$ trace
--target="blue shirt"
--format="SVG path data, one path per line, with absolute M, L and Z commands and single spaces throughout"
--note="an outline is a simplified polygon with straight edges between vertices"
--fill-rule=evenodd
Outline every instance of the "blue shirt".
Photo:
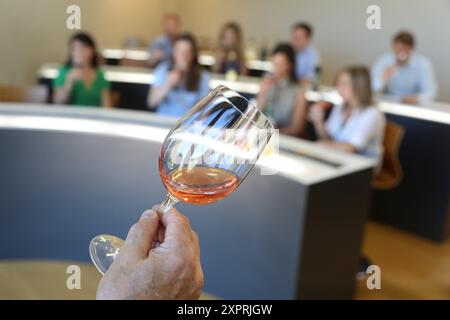
M 177 117 L 180 117 L 193 107 L 198 101 L 210 92 L 209 83 L 210 78 L 208 72 L 202 69 L 199 86 L 197 91 L 188 91 L 186 88 L 185 83 L 176 88 L 174 88 L 170 91 L 159 105 L 156 112 L 159 114 Z M 166 82 L 169 71 L 169 63 L 162 63 L 154 71 L 154 81 L 152 85 L 155 87 L 163 86 Z
M 168 62 L 169 62 L 171 58 L 172 54 L 172 43 L 169 38 L 165 35 L 161 35 L 151 42 L 150 46 L 149 44 L 148 51 L 150 55 L 151 55 L 153 51 L 157 50 L 161 50 L 164 52 L 164 56 L 162 60 L 157 63 Z
M 299 80 L 312 80 L 316 72 L 316 67 L 318 67 L 320 63 L 320 54 L 313 46 L 309 46 L 296 54 L 296 75 Z
M 405 65 L 399 66 L 387 83 L 383 83 L 383 76 L 384 70 L 388 67 L 396 64 L 396 56 L 392 53 L 386 53 L 379 58 L 372 69 L 372 89 L 377 92 L 391 96 L 397 100 L 401 100 L 408 95 L 417 95 L 420 103 L 424 103 L 429 102 L 435 99 L 437 94 L 437 86 L 432 65 L 426 57 L 418 54 L 413 54 Z

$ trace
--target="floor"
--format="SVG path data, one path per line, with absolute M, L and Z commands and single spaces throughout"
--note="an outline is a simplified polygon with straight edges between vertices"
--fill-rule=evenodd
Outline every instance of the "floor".
M 0 300 L 5 299 L 61 299 L 66 300 L 89 299 L 95 299 L 97 285 L 101 278 L 100 274 L 92 264 L 66 261 L 41 261 L 37 260 L 24 262 L 25 261 L 2 261 L 0 264 Z M 200 299 L 204 300 L 217 299 L 217 297 L 203 292 Z M 72 277 L 76 273 L 80 274 L 79 283 Z M 77 265 L 79 270 L 70 269 L 69 266 Z
M 364 239 L 363 252 L 381 269 L 381 289 L 368 290 L 365 280 L 357 282 L 356 299 L 450 299 L 450 239 L 442 244 L 437 244 L 390 227 L 372 222 L 368 225 Z M 67 267 L 75 263 L 68 262 L 59 262 L 37 261 L 25 263 L 18 261 L 0 263 L 0 299 L 95 299 L 95 291 L 100 275 L 91 264 L 78 264 L 81 269 L 81 290 L 67 290 Z M 207 295 L 202 299 L 211 299 Z
M 381 271 L 381 290 L 374 289 L 369 290 L 365 281 L 358 281 L 356 295 L 356 299 L 450 299 L 450 238 L 441 245 L 382 224 L 371 222 L 367 228 L 362 251 L 371 259 L 372 263 L 378 265 Z

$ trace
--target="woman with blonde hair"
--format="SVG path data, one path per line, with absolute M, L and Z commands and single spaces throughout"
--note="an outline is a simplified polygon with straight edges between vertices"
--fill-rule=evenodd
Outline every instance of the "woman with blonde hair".
M 373 104 L 369 70 L 363 66 L 352 66 L 343 69 L 338 74 L 336 78 L 336 88 L 342 99 L 342 103 L 334 105 L 329 117 L 325 122 L 324 117 L 324 109 L 320 103 L 317 103 L 312 107 L 311 114 L 316 133 L 319 138 L 320 142 L 337 149 L 349 152 L 361 154 L 381 161 L 383 150 L 382 146 L 384 133 L 385 122 L 385 118 L 382 112 Z

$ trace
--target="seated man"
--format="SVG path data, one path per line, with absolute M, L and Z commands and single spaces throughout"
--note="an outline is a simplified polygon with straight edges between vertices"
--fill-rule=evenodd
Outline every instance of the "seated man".
M 320 66 L 320 55 L 318 51 L 311 43 L 312 42 L 313 30 L 312 26 L 306 23 L 301 22 L 296 24 L 292 27 L 291 40 L 291 44 L 296 53 L 296 74 L 297 78 L 300 83 L 307 83 L 313 81 Z
M 176 14 L 166 14 L 163 20 L 163 27 L 164 33 L 151 42 L 148 48 L 149 55 L 149 59 L 148 64 L 152 67 L 154 67 L 160 63 L 164 62 L 169 63 L 172 55 L 172 47 L 173 43 L 177 37 L 180 32 L 181 26 L 180 17 Z
M 115 260 L 102 279 L 97 290 L 97 299 L 198 299 L 203 287 L 203 274 L 200 262 L 200 255 L 198 238 L 195 232 L 191 229 L 189 220 L 173 208 L 164 214 L 157 213 L 158 205 L 151 210 L 145 211 L 139 220 L 130 230 L 124 244 Z
M 426 57 L 414 52 L 415 42 L 413 35 L 408 32 L 400 32 L 393 38 L 393 52 L 382 55 L 375 64 L 372 69 L 372 89 L 377 92 L 390 96 L 395 100 L 410 104 L 423 104 L 431 101 L 435 99 L 437 93 L 436 82 L 432 65 Z

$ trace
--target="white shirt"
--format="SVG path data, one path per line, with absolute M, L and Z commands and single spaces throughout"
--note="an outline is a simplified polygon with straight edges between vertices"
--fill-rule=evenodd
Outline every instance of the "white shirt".
M 345 110 L 342 105 L 335 105 L 332 110 L 330 115 L 325 124 L 327 132 L 333 140 L 337 142 L 348 143 L 352 145 L 357 149 L 359 154 L 376 159 L 381 164 L 383 152 L 383 142 L 385 126 L 385 118 L 383 113 L 376 107 L 372 106 L 362 109 L 353 110 L 350 116 L 344 125 Z

